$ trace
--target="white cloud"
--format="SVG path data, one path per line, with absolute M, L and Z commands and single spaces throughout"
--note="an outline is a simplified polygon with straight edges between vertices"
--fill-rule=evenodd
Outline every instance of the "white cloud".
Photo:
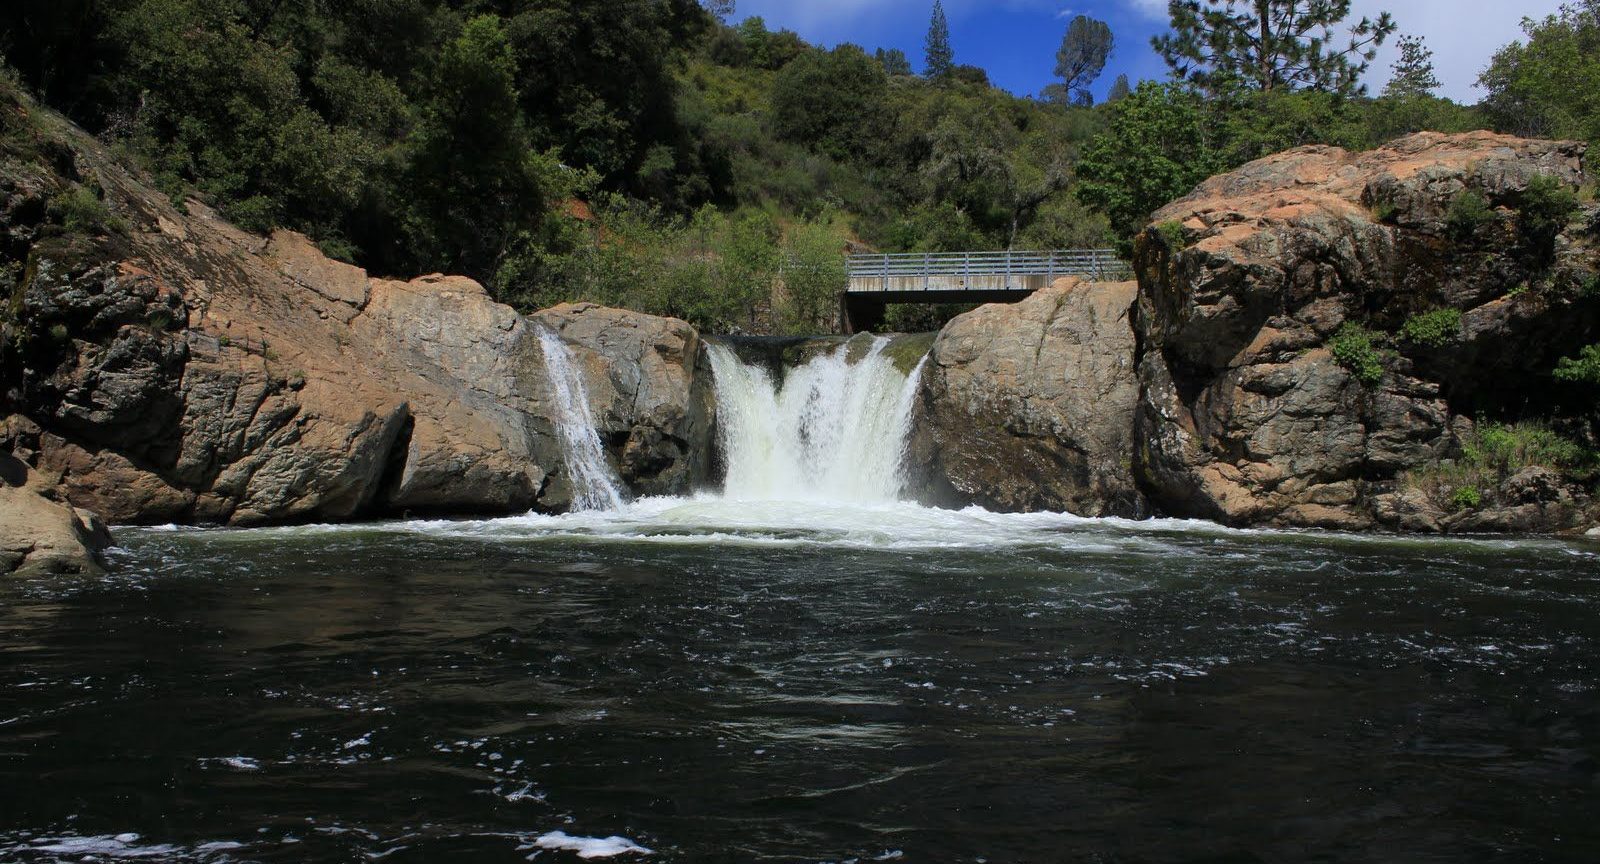
M 1168 14 L 1168 0 L 1127 0 L 1127 4 L 1146 16 L 1158 21 L 1166 21 Z

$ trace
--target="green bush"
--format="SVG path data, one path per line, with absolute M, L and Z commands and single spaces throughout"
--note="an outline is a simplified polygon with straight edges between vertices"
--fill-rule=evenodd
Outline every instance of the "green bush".
M 1457 338 L 1460 331 L 1462 315 L 1460 309 L 1446 308 L 1432 311 L 1413 316 L 1406 321 L 1400 330 L 1402 338 L 1413 344 L 1436 348 L 1444 346 Z
M 1338 363 L 1349 371 L 1359 382 L 1368 387 L 1376 386 L 1381 380 L 1384 372 L 1380 354 L 1374 343 L 1376 336 L 1373 332 L 1354 322 L 1346 322 L 1327 345 Z
M 1555 238 L 1566 225 L 1578 207 L 1578 197 L 1567 185 L 1554 177 L 1542 174 L 1533 178 L 1519 198 L 1518 205 L 1519 222 L 1523 234 L 1534 248 L 1544 254 L 1549 254 L 1553 247 Z
M 1595 454 L 1576 443 L 1561 436 L 1539 421 L 1525 421 L 1511 424 L 1480 423 L 1463 444 L 1463 461 L 1469 465 L 1488 470 L 1499 479 L 1503 479 L 1526 467 L 1539 466 L 1559 471 L 1570 471 L 1584 468 L 1594 460 Z
M 1182 250 L 1186 247 L 1184 227 L 1180 222 L 1172 220 L 1162 222 L 1155 226 L 1157 232 L 1167 247 L 1174 253 Z
M 1570 382 L 1600 385 L 1600 343 L 1586 346 L 1576 358 L 1562 358 L 1553 372 L 1555 379 Z
M 1406 478 L 1409 485 L 1422 491 L 1439 504 L 1455 510 L 1475 508 L 1496 501 L 1499 490 L 1508 478 L 1527 467 L 1543 467 L 1580 482 L 1591 482 L 1600 466 L 1600 454 L 1561 436 L 1540 421 L 1523 421 L 1509 424 L 1481 422 L 1462 441 L 1462 455 L 1458 458 L 1409 473 Z
M 1482 494 L 1477 488 L 1468 486 L 1457 488 L 1453 493 L 1451 499 L 1452 508 L 1456 510 L 1476 509 L 1482 505 Z
M 73 185 L 69 189 L 54 196 L 49 203 L 50 216 L 70 233 L 98 233 L 114 222 L 111 213 L 95 191 L 83 185 Z
M 1495 220 L 1496 214 L 1486 199 L 1477 191 L 1469 189 L 1458 194 L 1452 201 L 1446 213 L 1446 224 L 1448 232 L 1452 238 L 1460 243 L 1474 238 L 1481 229 Z

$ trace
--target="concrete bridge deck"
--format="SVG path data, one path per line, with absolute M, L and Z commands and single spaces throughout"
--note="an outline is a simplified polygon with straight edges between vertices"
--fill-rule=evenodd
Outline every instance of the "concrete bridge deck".
M 848 284 L 841 299 L 843 323 L 847 332 L 871 329 L 881 322 L 886 306 L 895 303 L 961 303 L 1014 302 L 1064 276 L 1077 276 L 1098 281 L 1129 278 L 1129 267 L 1110 249 L 1089 250 L 1023 251 L 948 253 L 857 254 L 848 256 Z

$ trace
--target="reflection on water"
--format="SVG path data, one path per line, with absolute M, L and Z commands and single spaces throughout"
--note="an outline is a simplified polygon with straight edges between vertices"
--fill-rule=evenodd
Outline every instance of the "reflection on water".
M 127 531 L 111 578 L 0 587 L 0 860 L 35 861 L 564 861 L 586 852 L 655 861 L 1593 861 L 1600 857 L 1600 601 L 1600 549 L 1555 541 L 1427 540 L 1235 531 L 1185 522 L 1137 523 L 918 509 L 681 499 L 642 501 L 618 514 L 241 531 Z

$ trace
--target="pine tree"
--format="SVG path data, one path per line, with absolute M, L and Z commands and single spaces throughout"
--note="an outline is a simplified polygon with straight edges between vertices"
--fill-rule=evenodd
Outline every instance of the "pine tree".
M 1069 99 L 1076 104 L 1089 105 L 1094 101 L 1089 87 L 1098 78 L 1114 48 L 1114 40 L 1112 32 L 1106 22 L 1080 15 L 1072 18 L 1056 56 L 1055 74 L 1063 80 Z
M 1169 0 L 1169 11 L 1173 32 L 1152 38 L 1152 44 L 1178 79 L 1186 79 L 1215 94 L 1241 87 L 1262 92 L 1307 89 L 1346 95 L 1364 94 L 1365 88 L 1359 81 L 1382 42 L 1396 29 L 1392 17 L 1385 11 L 1375 20 L 1365 17 L 1350 29 L 1345 47 L 1332 46 L 1333 28 L 1348 17 L 1352 0 Z
M 1114 103 L 1129 95 L 1131 88 L 1129 79 L 1126 73 L 1118 75 L 1111 86 L 1108 92 L 1107 99 L 1107 103 Z
M 925 48 L 925 75 L 931 79 L 945 79 L 954 70 L 954 53 L 950 44 L 948 23 L 941 0 L 935 0 L 932 12 Z
M 1422 37 L 1401 36 L 1398 41 L 1400 57 L 1392 66 L 1392 76 L 1382 95 L 1390 97 L 1432 96 L 1440 85 L 1432 61 L 1433 52 L 1426 46 Z

